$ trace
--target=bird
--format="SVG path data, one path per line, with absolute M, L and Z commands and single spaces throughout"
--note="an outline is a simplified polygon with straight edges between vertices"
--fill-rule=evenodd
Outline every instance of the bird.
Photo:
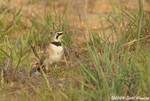
M 30 74 L 34 73 L 35 72 L 41 72 L 41 68 L 42 69 L 46 72 L 52 63 L 54 63 L 60 61 L 64 53 L 64 48 L 62 44 L 62 41 L 61 40 L 64 34 L 62 33 L 64 32 L 56 32 L 54 35 L 53 39 L 45 49 L 41 52 L 40 51 L 39 60 L 34 66 L 32 70 L 31 68 Z

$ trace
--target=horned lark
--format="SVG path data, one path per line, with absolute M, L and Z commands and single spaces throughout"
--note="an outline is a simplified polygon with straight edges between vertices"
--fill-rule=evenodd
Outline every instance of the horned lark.
M 61 39 L 63 35 L 63 32 L 58 32 L 54 34 L 53 42 L 52 40 L 49 45 L 49 46 L 46 47 L 44 51 L 40 53 L 39 61 L 40 60 L 37 64 L 36 62 L 36 66 L 29 72 L 31 73 L 36 72 L 40 72 L 42 67 L 43 70 L 48 70 L 48 69 L 52 63 L 56 62 L 60 60 L 64 52 L 64 49 L 61 42 Z

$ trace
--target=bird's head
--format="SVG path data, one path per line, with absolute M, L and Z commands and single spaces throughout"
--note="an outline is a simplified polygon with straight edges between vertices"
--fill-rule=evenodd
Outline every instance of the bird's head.
M 58 32 L 56 33 L 55 33 L 54 37 L 54 41 L 58 42 L 61 41 L 62 35 L 63 37 L 63 32 Z

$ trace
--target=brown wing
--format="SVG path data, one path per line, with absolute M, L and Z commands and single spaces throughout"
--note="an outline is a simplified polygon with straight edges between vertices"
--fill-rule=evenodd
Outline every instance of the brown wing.
M 43 53 L 40 59 L 40 64 L 44 64 L 44 63 L 49 61 L 51 59 L 49 59 L 52 54 L 53 56 L 53 52 L 54 52 L 52 48 L 50 47 L 51 46 L 47 47 L 45 51 Z

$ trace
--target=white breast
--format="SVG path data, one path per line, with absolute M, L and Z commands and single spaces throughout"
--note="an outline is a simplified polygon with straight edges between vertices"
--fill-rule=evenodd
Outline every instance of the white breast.
M 52 47 L 53 52 L 50 56 L 50 58 L 51 62 L 55 62 L 60 60 L 63 54 L 63 47 L 61 46 L 56 46 L 52 44 L 50 44 L 51 49 Z

